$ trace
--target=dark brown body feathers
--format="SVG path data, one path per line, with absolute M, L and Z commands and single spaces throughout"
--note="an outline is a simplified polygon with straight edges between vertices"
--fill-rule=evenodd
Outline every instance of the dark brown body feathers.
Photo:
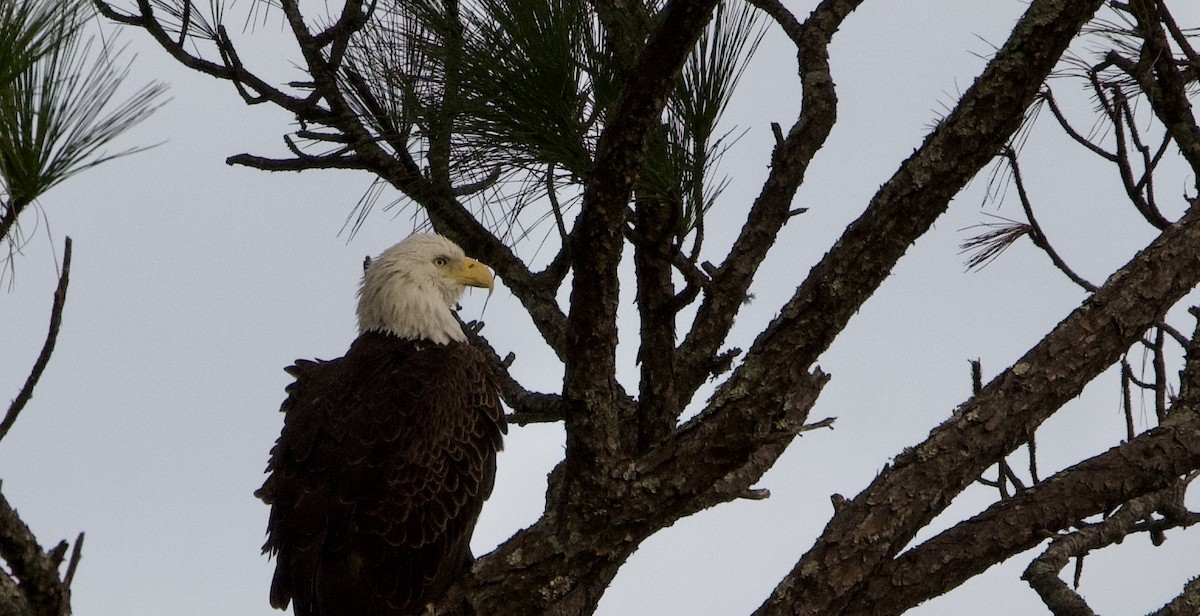
M 435 344 L 370 331 L 360 336 L 343 358 L 330 361 L 299 361 L 287 371 L 297 378 L 288 388 L 283 431 L 271 453 L 268 478 L 256 495 L 271 506 L 265 550 L 276 557 L 276 570 L 271 589 L 271 605 L 284 610 L 290 601 L 297 616 L 397 616 L 418 613 L 466 571 L 473 559 L 468 545 L 481 508 L 492 489 L 505 421 L 495 388 L 480 352 L 464 343 Z

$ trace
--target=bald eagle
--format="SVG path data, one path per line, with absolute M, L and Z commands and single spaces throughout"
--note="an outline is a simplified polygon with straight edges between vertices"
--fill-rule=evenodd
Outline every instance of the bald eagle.
M 276 557 L 276 567 L 270 593 L 271 606 L 282 610 L 293 603 L 295 616 L 395 616 L 419 613 L 465 572 L 473 560 L 469 542 L 483 503 L 491 493 L 506 424 L 495 385 L 480 352 L 469 344 L 451 309 L 467 286 L 492 288 L 493 277 L 480 262 L 466 257 L 458 246 L 437 234 L 415 234 L 384 252 L 365 267 L 358 305 L 359 334 L 343 358 L 327 361 L 300 360 L 286 370 L 295 377 L 282 408 L 285 422 L 266 469 L 270 474 L 256 495 L 271 507 L 265 551 Z

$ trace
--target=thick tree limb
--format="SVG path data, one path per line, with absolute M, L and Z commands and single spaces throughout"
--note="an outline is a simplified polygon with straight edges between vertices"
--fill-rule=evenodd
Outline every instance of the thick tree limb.
M 893 467 L 885 469 L 874 482 L 832 518 L 815 547 L 801 560 L 759 612 L 767 614 L 802 606 L 816 614 L 845 605 L 858 587 L 890 559 L 988 465 L 1029 439 L 1037 426 L 1111 364 L 1182 296 L 1200 282 L 1200 210 L 1194 206 L 1180 222 L 1169 228 L 1017 362 L 956 411 L 952 418 L 934 430 L 927 441 L 897 457 Z
M 634 434 L 624 439 L 636 442 L 636 453 L 643 453 L 674 431 L 680 411 L 675 390 L 675 294 L 670 253 L 677 251 L 672 242 L 682 204 L 670 197 L 658 198 L 642 196 L 635 203 L 633 250 L 636 285 L 635 301 L 638 308 L 640 341 L 637 358 L 641 368 L 637 410 L 634 416 L 623 421 Z M 666 147 L 665 143 L 656 143 L 650 147 Z
M 1042 543 L 1049 534 L 1066 530 L 1085 518 L 1111 510 L 1119 504 L 1177 484 L 1178 478 L 1200 463 L 1200 421 L 1193 420 L 1186 425 L 1158 428 L 1062 471 L 964 521 L 909 550 L 885 566 L 881 567 L 848 605 L 844 614 L 867 615 L 899 614 L 925 600 L 942 595 L 994 565 Z
M 582 207 L 571 238 L 571 253 L 574 275 L 570 298 L 566 343 L 567 358 L 563 394 L 571 408 L 567 418 L 568 465 L 578 471 L 605 469 L 634 445 L 622 442 L 616 404 L 615 355 L 617 342 L 616 315 L 619 299 L 617 268 L 622 255 L 624 219 L 633 189 L 645 158 L 644 149 L 682 66 L 711 15 L 717 0 L 671 0 L 662 11 L 659 21 L 628 79 L 597 145 L 594 167 L 585 187 Z

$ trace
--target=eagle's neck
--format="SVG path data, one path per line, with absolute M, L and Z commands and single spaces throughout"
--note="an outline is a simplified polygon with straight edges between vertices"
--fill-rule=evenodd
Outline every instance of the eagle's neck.
M 417 340 L 424 339 L 439 344 L 446 344 L 452 341 L 464 342 L 467 338 L 449 308 L 455 298 L 447 298 L 440 288 L 424 288 L 418 284 L 384 284 L 372 285 L 368 279 L 360 292 L 358 315 L 360 333 L 375 331 L 387 333 L 403 338 Z

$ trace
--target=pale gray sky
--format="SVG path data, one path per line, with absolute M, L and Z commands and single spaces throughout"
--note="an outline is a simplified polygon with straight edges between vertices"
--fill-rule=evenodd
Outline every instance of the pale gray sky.
M 355 335 L 354 296 L 364 255 L 378 253 L 413 230 L 409 215 L 377 211 L 351 242 L 338 230 L 371 179 L 366 174 L 334 171 L 272 174 L 224 165 L 225 156 L 238 153 L 279 154 L 292 118 L 270 106 L 246 107 L 228 84 L 188 72 L 133 30 L 121 35 L 138 54 L 131 82 L 159 79 L 171 85 L 172 102 L 124 139 L 121 146 L 166 142 L 149 152 L 117 161 L 73 179 L 42 199 L 45 220 L 23 219 L 29 238 L 0 297 L 0 402 L 15 395 L 42 343 L 64 235 L 76 242 L 71 286 L 57 351 L 29 407 L 0 447 L 0 473 L 6 495 L 46 545 L 86 530 L 87 539 L 74 588 L 74 612 L 89 616 L 268 616 L 267 589 L 273 564 L 259 554 L 268 509 L 252 497 L 279 429 L 286 367 L 294 358 L 340 356 Z M 902 447 L 917 443 L 970 394 L 968 359 L 981 358 L 986 379 L 1009 365 L 1085 297 L 1026 242 L 979 273 L 966 273 L 957 247 L 986 211 L 1019 218 L 1015 201 L 980 209 L 986 178 L 980 176 L 908 255 L 819 363 L 832 377 L 811 417 L 838 416 L 836 430 L 805 433 L 761 483 L 773 493 L 768 501 L 731 503 L 694 516 L 650 539 L 622 570 L 601 604 L 600 614 L 741 614 L 753 611 L 813 541 L 831 514 L 830 493 L 857 494 Z M 756 298 L 740 317 L 729 345 L 745 346 L 961 91 L 968 86 L 1026 6 L 1017 0 L 868 2 L 835 36 L 831 63 L 841 103 L 838 125 L 810 169 L 795 205 L 811 208 L 788 225 L 753 289 Z M 1053 131 L 1046 115 L 1030 140 L 1022 163 L 1046 233 L 1082 274 L 1099 283 L 1155 235 L 1132 214 L 1112 173 Z M 732 182 L 708 222 L 709 259 L 718 260 L 766 175 L 772 120 L 789 126 L 799 109 L 793 47 L 772 29 L 729 112 L 730 123 L 748 131 L 724 162 Z M 1200 535 L 1172 532 L 1161 549 L 1139 536 L 1088 558 L 1081 590 L 1098 612 L 1129 613 L 1157 608 L 1195 574 Z M 486 551 L 540 516 L 546 474 L 562 456 L 562 430 L 556 426 L 513 428 L 500 461 L 500 478 L 476 534 L 476 552 Z M 1042 476 L 1116 444 L 1123 433 L 1118 384 L 1109 373 L 1039 431 Z M 464 300 L 464 316 L 488 322 L 484 332 L 502 353 L 516 352 L 515 372 L 531 389 L 556 390 L 560 370 L 503 282 L 485 308 L 478 292 Z M 921 614 L 1040 612 L 1041 602 L 1018 576 L 1033 555 L 1027 553 L 915 611 Z M 296 78 L 276 21 L 249 34 L 230 28 L 246 62 L 284 81 Z M 995 497 L 981 485 L 964 493 L 939 521 L 942 526 L 977 512 Z M 1178 216 L 1193 179 L 1180 172 L 1159 179 L 1167 216 Z M 635 388 L 633 337 L 621 349 L 626 387 Z M 1076 83 L 1056 82 L 1060 94 L 1085 102 Z M 1180 22 L 1197 23 L 1200 6 L 1181 7 Z M 802 18 L 813 2 L 787 3 Z M 1086 127 L 1087 106 L 1075 105 Z

